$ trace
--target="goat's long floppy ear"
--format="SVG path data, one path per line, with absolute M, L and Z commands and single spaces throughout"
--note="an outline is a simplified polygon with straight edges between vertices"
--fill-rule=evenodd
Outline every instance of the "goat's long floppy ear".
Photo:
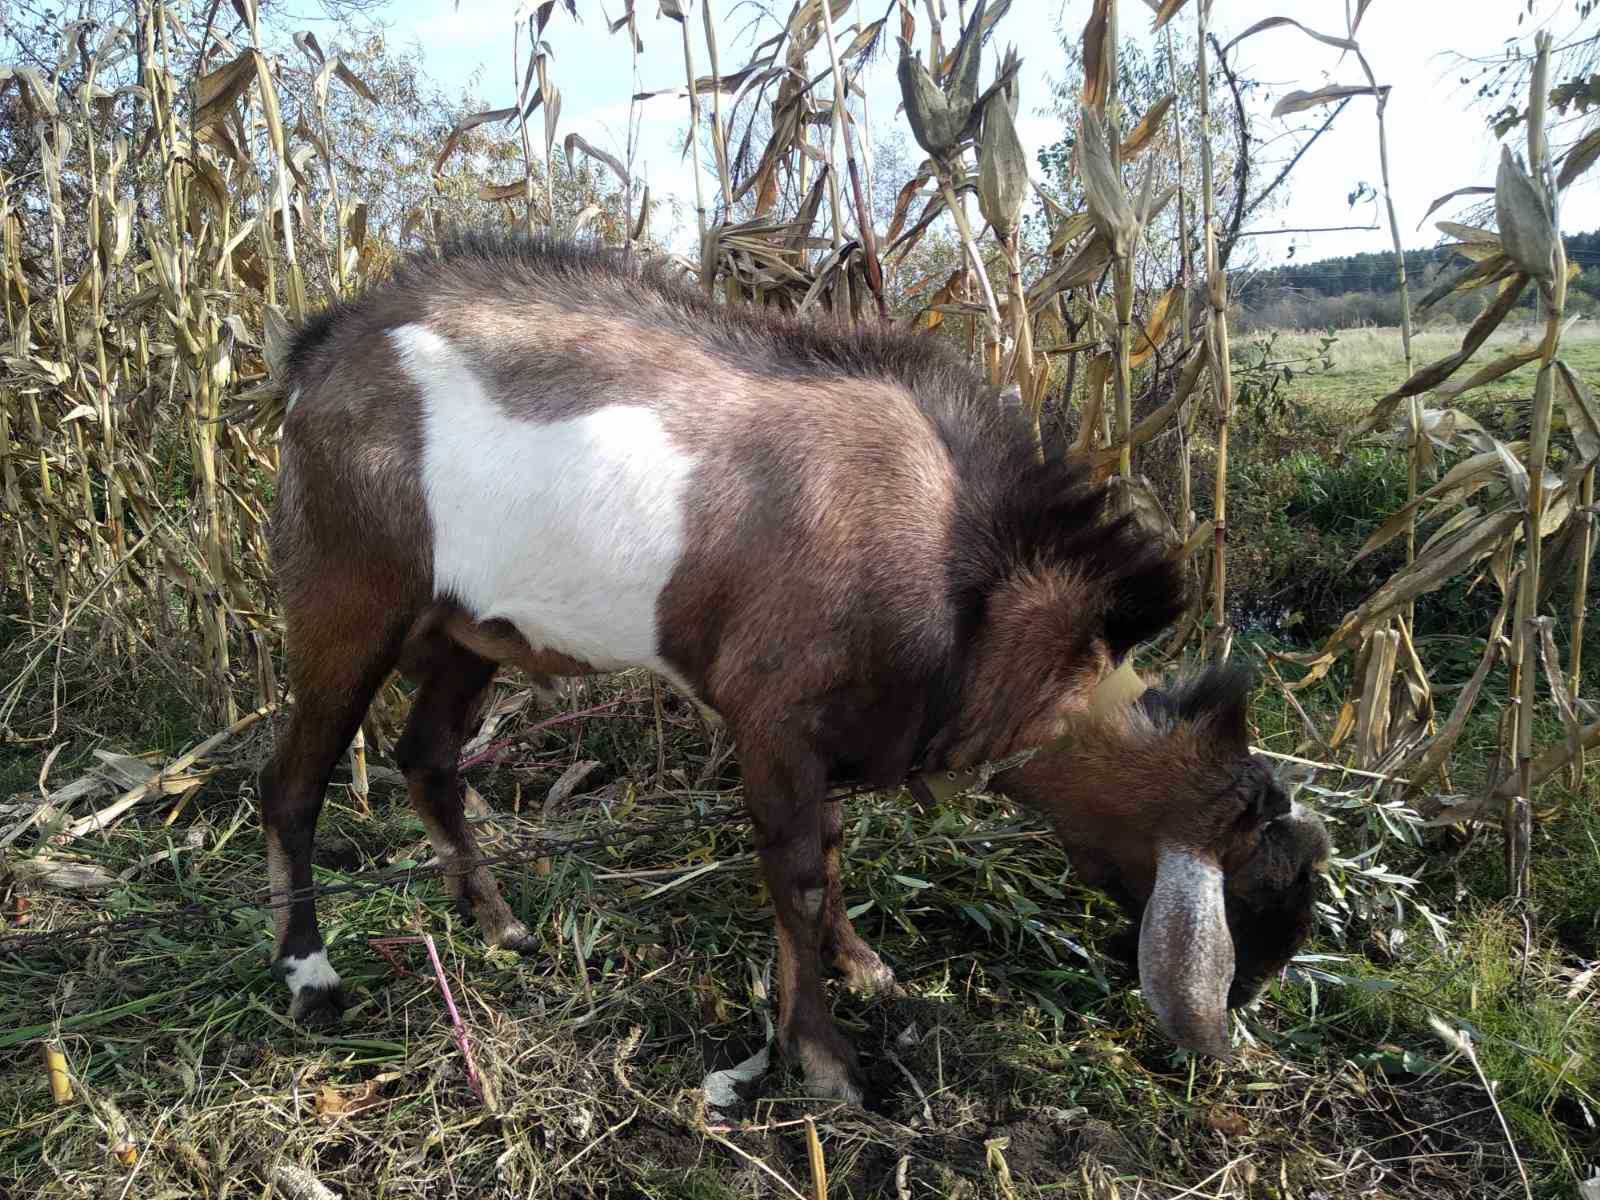
M 1140 986 L 1165 1030 L 1181 1047 L 1227 1059 L 1230 1055 L 1226 1002 L 1235 967 L 1234 947 L 1226 922 L 1222 869 L 1214 855 L 1184 849 L 1164 848 L 1158 859 L 1155 884 L 1143 917 L 1139 947 Z

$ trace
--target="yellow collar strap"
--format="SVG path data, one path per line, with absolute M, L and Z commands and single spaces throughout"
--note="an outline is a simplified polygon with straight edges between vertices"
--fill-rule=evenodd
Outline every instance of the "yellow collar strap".
M 970 768 L 954 770 L 923 769 L 915 772 L 908 778 L 907 785 L 920 805 L 926 808 L 948 801 L 969 790 L 982 790 L 993 776 L 1022 765 L 1039 753 L 1060 748 L 1072 739 L 1070 728 L 1050 741 Z M 1100 718 L 1139 699 L 1148 687 L 1134 669 L 1129 658 L 1098 683 L 1091 694 L 1083 715 L 1092 718 Z

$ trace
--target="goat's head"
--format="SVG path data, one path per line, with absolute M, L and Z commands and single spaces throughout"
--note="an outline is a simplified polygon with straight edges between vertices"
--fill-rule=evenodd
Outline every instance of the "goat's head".
M 1322 821 L 1290 800 L 1266 763 L 1249 751 L 1246 718 L 1249 678 L 1236 667 L 1213 667 L 1167 692 L 1148 688 L 1131 701 L 1102 706 L 1070 725 L 1067 735 L 997 783 L 1051 818 L 1081 878 L 1114 894 L 1140 924 L 1138 958 L 1141 987 L 1165 1029 L 1181 1046 L 1225 1057 L 1228 1053 L 1226 1009 L 1246 1005 L 1303 944 L 1311 929 L 1317 875 L 1325 869 L 1332 846 Z

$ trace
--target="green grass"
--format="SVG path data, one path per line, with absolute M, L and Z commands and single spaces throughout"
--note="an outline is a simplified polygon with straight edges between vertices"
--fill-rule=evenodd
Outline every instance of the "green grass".
M 1336 418 L 1361 414 L 1376 399 L 1392 390 L 1406 378 L 1398 328 L 1376 328 L 1340 331 L 1332 352 L 1332 371 L 1301 376 L 1294 388 L 1301 400 Z M 1538 363 L 1532 363 L 1464 395 L 1458 403 L 1472 413 L 1505 405 L 1527 404 L 1531 398 Z M 1578 322 L 1563 334 L 1561 356 L 1575 372 L 1588 380 L 1600 376 L 1600 322 Z M 1508 324 L 1491 336 L 1454 378 L 1462 381 L 1474 371 L 1519 348 L 1527 348 L 1543 329 Z M 1417 368 L 1457 352 L 1466 327 L 1428 327 L 1413 335 L 1413 358 Z M 1280 334 L 1277 348 L 1280 359 L 1312 354 L 1320 344 L 1321 335 L 1289 332 Z M 1448 407 L 1447 403 L 1431 397 L 1424 400 L 1429 407 Z
M 262 1196 L 288 1163 L 347 1196 L 638 1196 L 702 1200 L 811 1191 L 804 1118 L 815 1120 L 834 1196 L 953 1197 L 1523 1197 L 1502 1115 L 1538 1198 L 1570 1197 L 1600 1148 L 1600 987 L 1580 975 L 1600 950 L 1600 778 L 1545 789 L 1534 850 L 1534 906 L 1525 914 L 1507 905 L 1499 840 L 1489 832 L 1429 831 L 1422 841 L 1384 823 L 1356 781 L 1317 775 L 1339 852 L 1320 930 L 1305 959 L 1240 1021 L 1249 1049 L 1226 1068 L 1174 1053 L 1110 949 L 1124 926 L 1107 899 L 1078 885 L 1050 840 L 1026 818 L 975 798 L 925 814 L 886 794 L 851 801 L 845 853 L 857 926 L 895 967 L 907 994 L 871 1000 L 830 993 L 872 1086 L 866 1114 L 798 1098 L 796 1075 L 780 1064 L 742 1120 L 708 1125 L 696 1092 L 706 1072 L 744 1059 L 764 1037 L 773 949 L 770 913 L 743 825 L 697 829 L 685 814 L 734 802 L 733 782 L 691 710 L 669 700 L 661 780 L 648 686 L 637 675 L 581 686 L 570 705 L 616 701 L 606 717 L 535 730 L 547 713 L 527 707 L 497 730 L 513 752 L 468 774 L 496 814 L 483 830 L 491 852 L 534 829 L 550 784 L 578 757 L 603 766 L 553 818 L 561 830 L 592 831 L 613 816 L 684 823 L 656 841 L 556 857 L 551 874 L 502 872 L 511 903 L 539 933 L 542 954 L 528 961 L 484 950 L 432 881 L 323 901 L 323 932 L 359 1003 L 338 1029 L 309 1034 L 286 1023 L 282 988 L 266 976 L 270 918 L 253 908 L 0 960 L 0 1196 Z M 1279 426 L 1241 429 L 1234 464 L 1234 583 L 1241 612 L 1261 616 L 1237 652 L 1303 646 L 1376 580 L 1349 571 L 1349 557 L 1405 487 L 1401 452 L 1374 445 L 1339 460 L 1326 450 L 1342 424 L 1404 374 L 1381 346 L 1345 335 L 1332 372 L 1297 378 L 1294 410 Z M 30 930 L 199 904 L 246 905 L 266 884 L 251 781 L 274 736 L 265 722 L 217 753 L 215 774 L 169 827 L 170 801 L 151 802 L 106 834 L 52 851 L 25 837 L 8 855 L 68 854 L 130 878 L 94 897 L 21 886 L 0 859 L 0 918 L 11 922 L 25 890 Z M 39 740 L 0 747 L 0 804 L 30 804 L 45 756 L 60 745 L 46 781 L 53 792 L 92 767 L 94 748 L 169 756 L 212 732 L 183 647 L 111 647 L 87 628 L 32 680 L 16 732 Z M 427 859 L 426 839 L 394 779 L 378 775 L 370 816 L 357 811 L 341 771 L 320 829 L 316 879 L 329 884 Z M 1469 669 L 1482 645 L 1481 597 L 1456 586 L 1422 607 L 1423 651 L 1446 683 Z M 398 973 L 366 939 L 424 932 L 437 939 L 491 1104 L 474 1097 L 420 949 L 401 950 Z M 1484 780 L 1506 682 L 1500 672 L 1462 742 L 1454 777 L 1464 791 Z M 1306 729 L 1278 692 L 1263 688 L 1254 709 L 1257 743 L 1285 753 L 1306 749 Z M 76 1080 L 73 1103 L 52 1105 L 35 1043 L 58 1040 Z M 1470 409 L 1496 431 L 1512 428 L 1524 371 Z M 1344 665 L 1299 698 L 1324 731 L 1344 697 Z M 1467 1032 L 1501 1113 L 1469 1060 L 1442 1040 L 1430 1017 Z M 11 680 L 27 630 L 0 629 L 0 679 Z M 1600 341 L 1573 340 L 1568 360 L 1600 375 Z M 140 1149 L 131 1167 L 109 1152 L 124 1137 Z M 358 1096 L 369 1104 L 339 1117 L 324 1111 Z M 1445 352 L 1423 337 L 1419 359 Z

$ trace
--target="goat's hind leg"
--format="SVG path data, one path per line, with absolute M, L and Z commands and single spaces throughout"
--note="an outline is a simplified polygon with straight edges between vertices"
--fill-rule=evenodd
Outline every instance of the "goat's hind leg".
M 531 954 L 538 946 L 535 939 L 506 903 L 488 866 L 465 867 L 480 854 L 465 816 L 458 762 L 470 715 L 477 710 L 477 701 L 492 680 L 496 664 L 451 641 L 444 632 L 433 632 L 407 648 L 402 670 L 419 684 L 404 733 L 394 752 L 405 777 L 410 801 L 425 827 L 436 854 L 447 868 L 450 892 L 460 907 L 474 919 L 489 945 Z

